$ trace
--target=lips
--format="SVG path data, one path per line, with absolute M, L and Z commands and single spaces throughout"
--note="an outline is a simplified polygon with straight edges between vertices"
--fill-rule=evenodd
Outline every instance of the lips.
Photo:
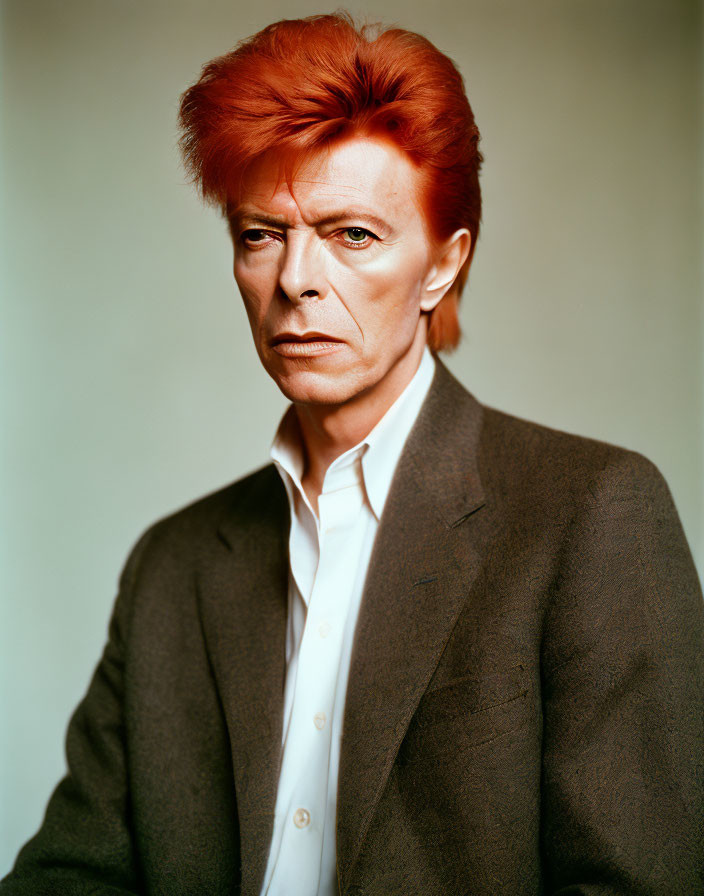
M 278 334 L 271 341 L 272 348 L 280 356 L 291 359 L 311 359 L 315 357 L 328 355 L 339 351 L 344 347 L 345 343 L 335 337 L 316 331 L 310 331 L 302 334 L 287 332 Z
M 342 341 L 327 334 L 316 332 L 309 332 L 302 334 L 298 334 L 286 332 L 275 336 L 272 340 L 272 345 L 276 346 L 283 343 L 309 343 L 314 342 L 337 343 Z

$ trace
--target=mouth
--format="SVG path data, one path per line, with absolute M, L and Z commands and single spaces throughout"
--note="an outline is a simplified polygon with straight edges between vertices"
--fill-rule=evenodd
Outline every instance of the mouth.
M 329 342 L 340 342 L 341 340 L 327 334 L 312 331 L 302 334 L 297 334 L 289 332 L 285 332 L 275 336 L 272 340 L 272 345 L 291 342 L 292 343 Z
M 290 358 L 311 357 L 317 355 L 328 354 L 338 350 L 344 345 L 343 341 L 327 334 L 316 332 L 309 332 L 300 334 L 285 332 L 274 337 L 271 341 L 272 348 L 280 355 Z

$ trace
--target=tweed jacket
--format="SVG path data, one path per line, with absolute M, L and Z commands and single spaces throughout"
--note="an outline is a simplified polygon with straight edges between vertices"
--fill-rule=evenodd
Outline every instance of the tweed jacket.
M 479 404 L 438 361 L 434 382 L 397 466 L 375 543 L 357 624 L 345 710 L 338 792 L 337 867 L 341 895 L 391 896 L 585 894 L 704 894 L 704 669 L 702 597 L 690 554 L 666 485 L 656 468 L 639 454 L 523 421 Z M 70 722 L 67 738 L 68 774 L 55 790 L 39 833 L 24 847 L 0 894 L 259 896 L 271 837 L 280 760 L 285 660 L 288 506 L 281 479 L 271 465 L 151 526 L 133 550 L 122 575 L 105 649 L 86 695 Z

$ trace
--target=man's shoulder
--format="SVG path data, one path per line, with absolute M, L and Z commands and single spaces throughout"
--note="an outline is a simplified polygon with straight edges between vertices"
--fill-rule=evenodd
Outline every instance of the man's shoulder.
M 202 496 L 159 518 L 146 528 L 131 553 L 138 556 L 146 551 L 150 553 L 166 553 L 173 557 L 193 555 L 200 545 L 207 545 L 224 536 L 229 525 L 247 525 L 247 521 L 266 514 L 274 503 L 285 494 L 280 477 L 273 464 L 270 463 L 228 484 Z
M 661 472 L 653 462 L 638 451 L 603 440 L 566 431 L 520 417 L 483 404 L 480 468 L 488 486 L 500 492 L 521 493 L 571 501 L 592 493 L 606 482 L 613 488 L 623 491 L 661 491 L 667 488 Z
M 612 458 L 625 457 L 641 458 L 638 452 L 605 440 L 564 430 L 483 404 L 483 442 L 497 456 L 511 455 L 523 463 L 550 461 L 555 464 L 567 459 L 571 465 L 575 463 L 589 467 L 599 466 Z
M 486 485 L 518 481 L 527 488 L 531 483 L 549 479 L 556 483 L 578 483 L 592 478 L 602 470 L 614 466 L 623 470 L 625 475 L 649 478 L 662 476 L 656 466 L 639 452 L 595 437 L 573 433 L 496 408 L 481 401 L 443 365 L 439 364 L 436 393 L 435 415 L 450 440 L 471 440 L 475 446 L 477 467 Z
M 638 451 L 597 438 L 570 432 L 516 415 L 483 403 L 444 367 L 438 380 L 439 392 L 445 407 L 446 430 L 475 442 L 477 468 L 485 487 L 501 491 L 505 489 L 524 491 L 535 489 L 563 492 L 585 487 L 605 471 L 616 470 L 616 475 L 637 481 L 663 480 L 656 465 Z M 458 417 L 466 418 L 466 426 L 458 421 Z

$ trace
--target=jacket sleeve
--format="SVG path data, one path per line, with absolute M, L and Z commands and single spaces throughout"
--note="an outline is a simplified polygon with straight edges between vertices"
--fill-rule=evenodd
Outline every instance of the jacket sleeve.
M 624 894 L 704 895 L 704 628 L 701 592 L 689 550 L 667 486 L 657 469 L 641 456 L 623 451 L 593 479 L 579 504 L 562 551 L 553 599 L 545 620 L 542 657 L 544 729 L 542 787 L 541 842 L 548 893 L 561 896 Z
M 146 541 L 145 535 L 136 546 L 125 565 L 109 626 L 108 641 L 85 696 L 70 720 L 66 741 L 68 772 L 51 796 L 41 829 L 20 851 L 14 869 L 0 884 L 0 896 L 124 896 L 140 892 L 136 857 L 131 828 L 124 736 L 123 679 L 124 652 L 133 574 Z

